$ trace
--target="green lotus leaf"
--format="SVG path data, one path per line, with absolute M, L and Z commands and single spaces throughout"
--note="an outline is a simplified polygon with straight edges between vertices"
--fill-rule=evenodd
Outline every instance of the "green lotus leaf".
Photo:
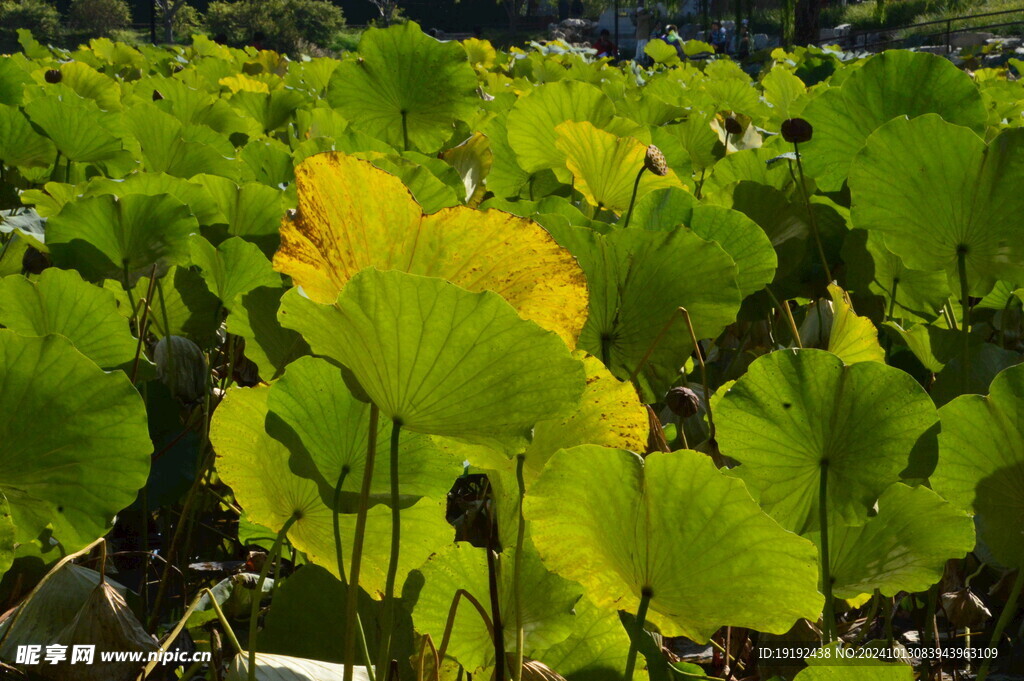
M 840 189 L 855 157 L 873 131 L 894 118 L 905 116 L 912 118 L 930 113 L 937 114 L 950 123 L 983 131 L 987 116 L 980 92 L 970 76 L 942 57 L 925 53 L 896 50 L 874 56 L 850 74 L 840 87 L 830 88 L 807 104 L 802 115 L 814 128 L 813 140 L 800 145 L 805 168 L 823 190 L 832 191 Z M 931 161 L 922 162 L 922 156 L 915 154 L 914 158 L 901 161 L 901 172 L 892 179 L 914 176 L 907 169 L 930 166 Z M 944 146 L 934 139 L 924 147 L 912 147 L 920 154 L 935 153 Z M 932 190 L 941 195 L 938 187 Z
M 797 183 L 794 180 L 794 175 L 790 173 L 789 159 L 777 157 L 788 151 L 778 137 L 772 137 L 765 146 L 730 153 L 714 165 L 713 171 L 704 184 L 702 193 L 710 196 L 722 191 L 729 191 L 731 185 L 738 182 L 752 182 L 784 192 L 788 196 L 801 200 Z M 813 181 L 807 178 L 808 194 L 813 194 Z
M 190 339 L 202 347 L 209 347 L 216 339 L 216 331 L 222 321 L 221 303 L 218 298 L 209 291 L 200 273 L 193 269 L 182 267 L 172 267 L 164 277 L 158 277 L 150 305 L 148 332 L 159 338 L 170 336 L 179 336 Z M 107 280 L 103 285 L 118 298 L 122 315 L 130 317 L 132 313 L 129 299 L 122 286 L 112 280 Z M 132 298 L 136 303 L 148 295 L 151 278 L 143 275 L 134 286 Z
M 772 106 L 771 115 L 773 122 L 780 123 L 784 120 L 799 116 L 806 105 L 807 100 L 805 96 L 807 89 L 803 81 L 784 65 L 778 64 L 767 73 L 761 79 L 765 100 Z
M 56 266 L 77 269 L 88 280 L 115 279 L 127 285 L 134 283 L 142 275 L 149 274 L 155 264 L 161 275 L 171 265 L 184 265 L 189 263 L 188 236 L 198 231 L 198 224 L 188 207 L 169 195 L 150 196 L 134 194 L 118 198 L 108 195 L 84 198 L 66 204 L 59 214 L 49 219 L 47 227 L 47 243 Z
M 424 34 L 417 23 L 410 21 L 382 29 L 370 29 L 363 34 L 359 47 L 359 58 L 342 61 L 331 76 L 327 98 L 355 127 L 400 149 L 416 148 L 427 153 L 435 151 L 453 134 L 455 122 L 471 115 L 476 105 L 476 77 L 463 49 L 457 42 L 441 42 Z
M 644 49 L 645 54 L 651 58 L 657 64 L 676 65 L 681 62 L 679 54 L 675 46 L 669 44 L 663 40 L 659 39 L 653 39 L 648 42 Z
M 245 339 L 245 355 L 257 365 L 260 377 L 266 381 L 278 378 L 291 361 L 310 353 L 310 348 L 302 336 L 293 330 L 282 327 L 277 317 L 282 295 L 285 291 L 285 287 L 259 287 L 241 297 L 241 304 L 235 306 L 227 320 L 228 331 Z
M 830 524 L 829 537 L 830 561 L 830 575 L 834 582 L 833 593 L 838 598 L 852 598 L 878 590 L 885 596 L 892 597 L 901 591 L 912 592 L 924 591 L 941 579 L 946 562 L 951 559 L 961 558 L 974 548 L 975 540 L 973 524 L 969 516 L 926 487 L 909 487 L 901 483 L 893 483 L 877 501 L 878 513 L 861 525 Z
M 576 406 L 584 386 L 584 369 L 557 336 L 522 318 L 499 295 L 490 292 L 472 293 L 445 281 L 401 272 L 366 269 L 356 274 L 342 290 L 335 305 L 319 305 L 291 290 L 283 297 L 280 315 L 282 325 L 300 332 L 317 354 L 333 359 L 351 370 L 364 390 L 386 417 L 412 431 L 491 441 L 521 441 L 538 420 L 566 415 Z
M 220 299 L 225 308 L 232 310 L 238 305 L 241 296 L 261 286 L 273 287 L 282 285 L 280 275 L 274 271 L 270 262 L 255 245 L 247 242 L 238 237 L 227 239 L 215 248 L 211 243 L 197 233 L 190 238 L 191 262 L 200 269 L 210 291 Z
M 940 457 L 931 479 L 933 489 L 959 507 L 974 511 L 979 538 L 999 561 L 1008 567 L 1024 568 L 1024 545 L 1020 540 L 1021 528 L 1024 524 L 1024 365 L 1017 365 L 1001 372 L 992 383 L 989 395 L 962 395 L 939 410 L 942 427 L 939 437 Z
M 131 194 L 142 194 L 152 196 L 163 194 L 169 195 L 188 206 L 200 225 L 211 225 L 223 219 L 217 203 L 200 183 L 187 180 L 164 173 L 143 172 L 133 173 L 122 180 L 116 180 L 100 177 L 91 179 L 82 195 L 88 196 L 109 195 L 121 197 Z
M 36 98 L 26 104 L 24 110 L 33 125 L 50 138 L 63 156 L 75 162 L 94 162 L 112 159 L 122 151 L 122 144 L 113 131 L 116 127 L 115 115 L 101 111 L 94 102 L 82 98 L 69 91 L 63 95 L 48 95 Z
M 487 137 L 493 157 L 493 162 L 489 173 L 485 181 L 487 190 L 499 197 L 516 197 L 525 189 L 532 191 L 533 175 L 521 167 L 508 140 L 507 123 L 507 113 L 492 119 L 483 124 L 480 131 Z
M 711 116 L 695 114 L 690 115 L 684 123 L 661 126 L 652 130 L 652 141 L 664 154 L 670 167 L 683 177 L 689 177 L 689 170 L 701 173 L 715 165 L 725 154 L 725 148 L 714 129 L 710 126 Z
M 579 81 L 561 81 L 540 85 L 527 96 L 519 98 L 509 113 L 506 125 L 508 142 L 514 152 L 519 164 L 526 173 L 533 174 L 544 169 L 554 169 L 563 167 L 565 162 L 564 152 L 556 147 L 557 135 L 555 128 L 566 121 L 587 121 L 598 128 L 605 128 L 613 119 L 615 110 L 611 100 L 596 87 Z
M 334 490 L 342 470 L 348 470 L 342 490 L 356 495 L 360 489 L 366 457 L 370 405 L 352 395 L 337 367 L 323 359 L 304 357 L 291 363 L 280 380 L 274 383 L 268 401 L 269 414 L 268 429 L 272 436 L 289 446 L 295 459 L 307 458 L 316 470 L 304 475 L 313 479 L 320 485 L 325 502 L 332 506 Z M 411 432 L 403 432 L 400 441 L 399 475 L 402 494 L 443 499 L 462 470 L 462 462 L 448 457 L 433 444 L 429 437 Z M 372 493 L 386 495 L 390 487 L 390 473 L 386 465 L 391 424 L 381 422 L 377 441 L 379 470 L 374 471 Z
M 16 107 L 22 103 L 23 91 L 25 86 L 32 83 L 32 79 L 19 65 L 15 57 L 3 56 L 0 60 L 0 104 Z
M 144 402 L 123 373 L 106 373 L 73 347 L 67 339 L 54 335 L 41 338 L 21 337 L 11 330 L 0 330 L 0 415 L 0 494 L 6 496 L 18 543 L 32 542 L 48 525 L 67 552 L 75 551 L 107 532 L 115 515 L 133 502 L 148 475 L 151 449 Z
M 875 501 L 912 461 L 915 448 L 924 448 L 938 416 L 926 392 L 908 373 L 876 362 L 862 362 L 848 366 L 837 356 L 819 349 L 777 351 L 756 359 L 722 398 L 714 414 L 721 452 L 743 464 L 730 472 L 744 481 L 764 509 L 784 527 L 802 534 L 817 527 L 821 468 L 827 461 L 829 518 L 849 524 L 862 524 Z
M 111 292 L 87 283 L 75 272 L 48 267 L 37 279 L 30 280 L 18 274 L 0 279 L 0 324 L 24 336 L 45 336 L 52 333 L 64 336 L 83 354 L 105 369 L 124 367 L 133 362 L 138 345 L 137 339 L 132 336 L 127 320 L 118 312 L 116 298 Z
M 62 77 L 60 84 L 62 88 L 69 88 L 81 97 L 95 101 L 99 108 L 105 111 L 116 111 L 121 109 L 121 88 L 116 81 L 96 70 L 86 63 L 79 61 L 71 61 L 61 64 L 60 70 Z
M 617 676 L 625 666 L 629 648 L 629 639 L 617 612 L 595 606 L 585 594 L 576 604 L 572 633 L 563 641 L 545 650 L 535 650 L 534 654 L 537 659 L 554 669 L 568 681 L 606 681 Z
M 289 518 L 297 518 L 287 534 L 295 548 L 306 553 L 311 561 L 338 576 L 333 526 L 333 510 L 323 502 L 317 482 L 293 473 L 290 465 L 291 453 L 286 445 L 275 439 L 267 432 L 269 387 L 231 389 L 216 410 L 211 425 L 210 440 L 217 455 L 217 469 L 223 480 L 231 487 L 250 520 L 265 527 L 279 530 Z M 397 585 L 400 589 L 408 572 L 421 565 L 431 554 L 450 541 L 453 528 L 445 522 L 443 502 L 422 499 L 401 510 L 402 533 Z M 360 581 L 361 586 L 377 599 L 381 598 L 384 592 L 391 540 L 391 511 L 386 504 L 376 504 L 368 512 Z M 355 523 L 355 514 L 342 514 L 339 519 L 343 547 L 351 547 Z
M 647 402 L 657 401 L 678 377 L 678 369 L 694 349 L 682 319 L 675 319 L 676 333 L 666 333 L 659 343 L 655 342 L 664 327 L 674 316 L 681 317 L 677 307 L 683 306 L 689 311 L 698 338 L 714 338 L 735 319 L 741 298 L 736 281 L 736 264 L 718 244 L 705 240 L 683 227 L 664 233 L 635 229 L 618 230 L 604 237 L 586 228 L 569 227 L 550 230 L 557 241 L 577 258 L 587 277 L 590 290 L 589 316 L 580 336 L 578 347 L 600 358 L 616 377 L 625 380 L 636 370 L 651 347 L 655 348 L 637 377 Z
M 688 227 L 701 238 L 717 242 L 735 262 L 737 269 L 737 284 L 743 298 L 760 290 L 773 279 L 778 261 L 771 242 L 765 233 L 757 224 L 740 212 L 718 206 L 702 204 L 689 192 L 671 189 L 654 190 L 637 201 L 630 225 L 653 231 L 670 231 L 675 227 L 681 225 Z
M 305 95 L 298 91 L 290 89 L 279 89 L 266 93 L 247 91 L 239 91 L 234 93 L 229 100 L 232 106 L 256 122 L 261 132 L 267 134 L 277 130 L 288 123 L 292 118 L 298 108 L 305 104 L 307 100 Z
M 8 166 L 48 167 L 55 159 L 56 149 L 52 141 L 36 132 L 22 112 L 14 107 L 0 104 L 0 161 Z
M 420 204 L 423 213 L 429 215 L 445 208 L 460 205 L 461 202 L 455 189 L 432 173 L 428 168 L 411 159 L 392 154 L 388 155 L 371 153 L 357 155 L 371 161 L 374 166 L 398 177 L 409 190 L 416 202 Z M 447 170 L 453 170 L 449 165 Z M 462 189 L 460 182 L 458 188 Z
M 881 309 L 887 311 L 892 308 L 892 318 L 916 321 L 933 321 L 951 294 L 947 278 L 943 272 L 915 270 L 906 267 L 900 258 L 886 248 L 883 232 L 854 229 L 849 232 L 843 247 L 843 260 L 847 267 L 846 274 L 849 289 L 862 296 L 872 295 L 881 299 Z
M 1016 190 L 1014 178 L 1024 177 L 1024 130 L 1006 130 L 988 144 L 971 130 L 948 123 L 933 114 L 910 120 L 897 118 L 874 132 L 851 167 L 849 182 L 852 198 L 852 219 L 855 227 L 884 232 L 886 246 L 911 269 L 946 271 L 958 292 L 957 262 L 961 253 L 965 260 L 968 284 L 972 295 L 986 295 L 997 279 L 1024 280 L 1024 224 L 1017 218 L 1024 209 L 1024 195 Z
M 225 177 L 204 174 L 194 177 L 193 181 L 206 189 L 220 213 L 212 222 L 203 222 L 212 226 L 204 232 L 215 244 L 231 236 L 236 236 L 258 245 L 265 255 L 271 256 L 278 246 L 279 240 L 278 230 L 284 207 L 282 193 L 277 189 L 255 182 L 237 183 Z
M 439 642 L 443 637 L 450 607 L 457 591 L 464 588 L 489 610 L 489 581 L 485 549 L 477 548 L 465 542 L 459 542 L 436 553 L 419 570 L 425 580 L 412 614 L 416 629 Z M 534 650 L 548 648 L 565 640 L 572 631 L 575 605 L 583 592 L 580 586 L 546 570 L 535 550 L 526 546 L 522 558 L 521 578 L 524 638 L 524 649 L 528 657 L 534 657 Z M 491 636 L 478 611 L 466 600 L 461 600 L 455 620 L 448 653 L 474 675 L 483 672 L 487 675 L 494 666 L 494 650 Z M 514 549 L 507 549 L 501 553 L 498 587 L 501 618 L 504 624 L 505 649 L 514 650 L 516 636 L 515 622 L 516 616 L 512 587 Z M 530 594 L 543 594 L 543 598 L 531 597 Z
M 152 103 L 145 102 L 136 105 L 125 113 L 126 125 L 132 132 L 144 169 L 150 172 L 160 172 L 187 179 L 203 172 L 238 180 L 241 165 L 234 161 L 234 148 L 226 137 L 204 126 L 185 125 L 177 118 L 163 111 Z
M 813 544 L 782 529 L 762 512 L 739 481 L 720 472 L 706 455 L 691 451 L 649 454 L 645 460 L 628 451 L 583 445 L 557 453 L 526 496 L 524 508 L 535 544 L 549 570 L 581 583 L 598 606 L 636 612 L 644 589 L 652 591 L 649 618 L 667 636 L 683 635 L 704 642 L 722 625 L 754 627 L 763 632 L 784 633 L 801 617 L 817 619 L 823 600 L 817 589 L 816 553 Z

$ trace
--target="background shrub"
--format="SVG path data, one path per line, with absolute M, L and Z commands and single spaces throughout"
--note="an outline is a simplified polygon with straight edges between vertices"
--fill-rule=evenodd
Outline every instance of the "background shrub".
M 130 10 L 126 0 L 72 0 L 69 10 L 69 25 L 72 30 L 87 33 L 91 36 L 110 36 L 113 32 L 130 28 L 132 20 Z
M 337 33 L 346 24 L 341 9 L 324 0 L 237 0 L 233 2 L 218 1 L 210 3 L 206 15 L 207 31 L 212 35 L 225 37 L 230 44 L 243 45 L 258 43 L 260 47 L 286 52 L 297 52 L 308 44 L 324 47 L 329 46 Z
M 61 32 L 60 15 L 56 8 L 44 0 L 0 0 L 0 28 L 6 33 L 14 34 L 17 29 L 29 29 L 36 39 L 44 42 L 57 40 Z

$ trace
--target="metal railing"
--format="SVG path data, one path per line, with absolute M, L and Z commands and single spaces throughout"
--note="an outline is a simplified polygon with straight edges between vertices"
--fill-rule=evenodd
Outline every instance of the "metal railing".
M 850 32 L 840 36 L 818 40 L 813 43 L 819 45 L 837 44 L 843 47 L 870 50 L 885 49 L 891 47 L 930 45 L 944 45 L 951 52 L 953 36 L 962 33 L 983 31 L 987 29 L 1015 26 L 1020 26 L 1024 31 L 1024 18 L 1013 21 L 966 26 L 955 28 L 953 23 L 991 17 L 1015 14 L 1024 16 L 1024 7 L 1017 9 L 967 15 L 880 29 L 866 29 Z M 880 40 L 867 42 L 866 37 L 879 34 L 902 34 Z M 930 26 L 941 28 L 934 32 L 913 32 L 906 35 L 906 31 Z M 942 42 L 936 43 L 927 41 L 934 38 L 943 38 Z M 906 45 L 911 41 L 915 45 Z

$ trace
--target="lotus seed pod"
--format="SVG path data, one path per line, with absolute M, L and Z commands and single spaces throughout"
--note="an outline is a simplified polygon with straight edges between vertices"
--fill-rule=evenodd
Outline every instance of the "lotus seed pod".
M 685 418 L 695 415 L 699 412 L 700 404 L 700 400 L 697 394 L 689 388 L 684 386 L 680 386 L 670 389 L 665 398 L 666 405 L 675 415 Z
M 63 76 L 61 71 L 56 69 L 50 69 L 45 72 L 44 77 L 47 83 L 54 84 L 60 83 Z
M 803 143 L 811 140 L 813 133 L 813 129 L 810 123 L 801 118 L 792 118 L 784 121 L 781 126 L 781 133 L 785 141 L 792 143 Z
M 741 135 L 743 132 L 743 126 L 735 118 L 729 117 L 725 119 L 725 129 L 728 134 L 733 135 Z
M 968 588 L 963 588 L 958 590 L 942 594 L 941 598 L 944 610 L 951 623 L 958 627 L 981 628 L 991 617 L 991 612 L 975 594 Z
M 207 364 L 201 349 L 189 339 L 174 335 L 161 338 L 155 347 L 154 357 L 159 378 L 168 388 L 173 396 L 186 403 L 194 402 L 203 396 L 206 384 Z
M 659 176 L 665 176 L 668 172 L 668 168 L 666 160 L 660 149 L 654 145 L 648 145 L 644 161 L 644 167 L 651 172 Z

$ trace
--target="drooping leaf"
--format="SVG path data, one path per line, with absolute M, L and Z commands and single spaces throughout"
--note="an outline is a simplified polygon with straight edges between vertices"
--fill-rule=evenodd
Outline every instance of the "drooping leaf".
M 757 507 L 741 482 L 719 472 L 707 456 L 691 451 L 650 454 L 645 460 L 628 451 L 584 446 L 558 452 L 526 496 L 525 510 L 537 548 L 549 569 L 584 585 L 590 598 L 603 607 L 636 612 L 643 588 L 652 590 L 649 618 L 666 635 L 684 635 L 696 641 L 706 641 L 721 625 L 750 626 L 766 632 L 785 633 L 799 617 L 818 618 L 822 601 L 818 591 L 814 545 L 783 530 Z
M 255 677 L 257 681 L 335 681 L 340 678 L 344 678 L 345 665 L 288 656 L 256 652 L 255 657 Z M 241 651 L 233 658 L 225 676 L 225 681 L 249 681 L 249 652 Z M 353 669 L 353 681 L 370 681 L 365 667 L 358 666 Z
M 39 338 L 23 337 L 8 329 L 0 330 L 0 415 L 0 491 L 6 497 L 19 542 L 31 542 L 49 525 L 68 552 L 81 548 L 106 532 L 116 514 L 132 503 L 139 488 L 145 484 L 152 449 L 147 430 L 145 404 L 122 372 L 106 373 L 79 352 L 64 338 L 54 335 Z
M 280 317 L 284 326 L 299 331 L 317 354 L 331 358 L 351 370 L 361 386 L 384 415 L 411 431 L 489 441 L 520 441 L 537 421 L 567 414 L 576 404 L 584 387 L 584 369 L 556 335 L 522 319 L 502 298 L 491 292 L 471 293 L 445 281 L 398 272 L 367 269 L 353 276 L 333 305 L 320 305 L 289 290 L 283 299 Z
M 962 395 L 939 410 L 942 427 L 939 437 L 940 454 L 939 462 L 931 479 L 933 488 L 951 502 L 975 513 L 979 538 L 999 561 L 1008 567 L 1024 567 L 1024 545 L 1020 540 L 1021 529 L 1024 525 L 1024 401 L 1024 364 L 1002 371 L 992 383 L 989 395 Z
M 879 495 L 896 481 L 912 461 L 915 448 L 925 448 L 937 417 L 933 404 L 921 386 L 909 374 L 877 362 L 861 362 L 847 367 L 838 356 L 819 350 L 777 351 L 756 359 L 722 398 L 714 415 L 722 453 L 742 463 L 730 472 L 743 480 L 764 509 L 784 527 L 801 534 L 819 526 L 818 513 L 820 478 L 823 466 L 827 467 L 829 517 L 850 524 L 861 524 Z
M 630 137 L 619 137 L 596 127 L 588 121 L 579 122 L 567 121 L 556 126 L 555 146 L 565 157 L 566 164 L 575 179 L 575 186 L 593 206 L 623 214 L 628 209 L 634 185 L 640 170 L 644 168 L 644 162 L 647 146 Z M 672 170 L 668 170 L 666 175 L 660 176 L 651 172 L 644 172 L 637 187 L 637 199 L 656 189 L 683 186 Z
M 878 331 L 868 318 L 855 314 L 847 293 L 834 284 L 829 284 L 828 290 L 832 300 L 832 313 L 827 350 L 842 359 L 844 363 L 849 364 L 866 361 L 885 362 L 885 353 L 878 341 Z
M 369 266 L 443 278 L 473 291 L 493 290 L 512 304 L 522 315 L 559 334 L 572 345 L 583 324 L 587 290 L 582 272 L 569 253 L 536 223 L 497 211 L 476 211 L 462 206 L 444 210 L 432 215 L 425 215 L 398 178 L 350 156 L 332 153 L 310 157 L 296 168 L 299 191 L 299 210 L 295 217 L 282 225 L 282 247 L 274 257 L 275 268 L 291 276 L 315 302 L 333 303 L 342 287 L 359 271 Z

